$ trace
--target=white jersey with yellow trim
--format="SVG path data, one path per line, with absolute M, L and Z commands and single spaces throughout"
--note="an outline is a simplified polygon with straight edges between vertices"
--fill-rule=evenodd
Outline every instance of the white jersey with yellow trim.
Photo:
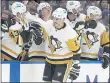
M 50 59 L 58 60 L 67 59 L 73 57 L 73 53 L 80 53 L 81 52 L 80 47 L 80 43 L 77 39 L 78 35 L 77 35 L 76 31 L 75 31 L 68 25 L 66 25 L 66 27 L 59 30 L 55 29 L 55 26 L 54 28 L 53 23 L 49 25 L 51 26 L 49 33 L 48 31 L 48 36 L 49 34 L 48 40 L 49 42 L 47 43 L 49 43 L 47 48 L 48 52 L 47 58 Z
M 1 47 L 2 51 L 2 55 L 4 56 L 1 56 L 8 60 L 16 59 L 19 54 L 21 53 L 22 49 L 20 46 L 23 44 L 23 41 L 20 35 L 21 34 L 19 34 L 22 29 L 22 26 L 18 23 L 16 21 L 16 24 L 11 26 L 10 25 L 9 32 L 6 34 L 5 34 L 2 40 Z
M 72 28 L 74 28 L 77 22 L 82 21 L 86 22 L 85 21 L 86 15 L 82 13 L 80 13 L 80 14 L 75 20 L 70 22 L 68 18 L 66 21 L 71 27 Z
M 100 46 L 107 42 L 108 42 L 108 40 L 105 33 L 106 33 L 106 30 L 104 25 L 99 22 L 98 21 L 96 28 L 94 29 L 90 28 L 84 29 L 84 30 L 82 34 L 81 47 L 82 52 L 81 56 L 83 57 L 90 58 L 95 59 L 93 58 L 98 58 L 98 55 L 97 57 L 99 50 Z M 104 37 L 105 35 L 105 39 Z

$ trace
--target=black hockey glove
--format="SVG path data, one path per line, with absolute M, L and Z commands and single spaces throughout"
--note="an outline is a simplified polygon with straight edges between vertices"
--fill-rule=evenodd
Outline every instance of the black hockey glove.
M 29 27 L 31 34 L 32 32 L 33 38 L 33 39 L 36 45 L 40 45 L 42 43 L 43 39 L 43 31 L 41 29 L 41 25 L 37 22 L 33 21 L 29 23 Z
M 20 61 L 24 61 L 28 60 L 28 51 L 27 53 L 24 49 L 18 56 L 16 59 L 16 60 Z
M 72 80 L 70 81 L 75 80 L 78 78 L 80 71 L 79 60 L 80 62 L 80 54 L 75 54 L 77 55 L 73 55 L 73 59 L 72 66 L 70 70 L 69 80 L 70 79 Z
M 6 19 L 1 19 L 1 31 L 6 32 L 8 32 L 9 27 L 8 29 L 8 23 Z
M 85 22 L 85 29 L 86 29 L 90 28 L 95 29 L 97 25 L 97 22 L 94 20 L 89 20 Z
M 70 71 L 70 74 L 69 79 L 74 80 L 76 80 L 78 78 L 80 70 L 80 66 L 78 65 L 79 63 L 79 61 L 75 60 L 77 61 L 73 61 L 73 63 L 72 67 Z
M 104 47 L 104 52 L 102 57 L 100 57 L 100 58 L 102 62 L 102 68 L 106 69 L 109 65 L 110 61 L 110 55 L 109 51 L 110 47 Z
M 78 22 L 77 22 L 74 28 L 77 32 L 77 30 L 82 30 L 84 28 L 85 22 L 84 21 L 80 21 Z
M 20 34 L 23 40 L 23 45 L 21 46 L 22 48 L 22 52 L 18 55 L 17 60 L 22 61 L 20 60 L 24 61 L 28 60 L 28 52 L 30 48 L 32 45 L 32 34 L 28 31 L 22 31 Z
M 102 68 L 106 69 L 109 65 L 110 61 L 109 54 L 108 53 L 104 53 L 102 57 L 100 58 L 102 61 Z
M 28 54 L 29 56 L 28 52 L 31 46 L 32 46 L 32 42 L 30 41 L 26 43 L 22 46 L 22 52 L 18 55 L 17 60 L 22 61 L 27 61 L 28 59 Z

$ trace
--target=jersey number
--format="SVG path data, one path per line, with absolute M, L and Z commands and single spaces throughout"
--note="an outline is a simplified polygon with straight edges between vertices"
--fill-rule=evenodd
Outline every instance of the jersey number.
M 11 30 L 10 35 L 13 39 L 14 38 L 18 36 L 19 36 L 19 31 L 15 30 L 17 31 L 13 31 L 13 33 Z

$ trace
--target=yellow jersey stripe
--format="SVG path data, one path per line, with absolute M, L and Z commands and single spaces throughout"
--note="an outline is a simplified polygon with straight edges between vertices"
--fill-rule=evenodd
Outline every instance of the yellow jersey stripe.
M 97 56 L 97 54 L 93 53 L 82 52 L 81 54 L 83 54 L 93 56 Z
M 1 48 L 3 48 L 7 50 L 17 56 L 20 55 L 9 48 L 2 44 L 1 43 Z
M 58 57 L 67 56 L 73 54 L 73 52 L 70 52 L 62 55 L 58 54 L 51 54 L 44 51 L 31 51 L 33 52 L 29 52 L 29 54 L 37 53 L 38 54 L 43 54 L 54 57 Z

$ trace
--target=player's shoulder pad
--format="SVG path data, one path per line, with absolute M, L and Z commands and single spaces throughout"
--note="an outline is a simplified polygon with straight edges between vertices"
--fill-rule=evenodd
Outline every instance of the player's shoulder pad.
M 77 36 L 78 36 L 77 32 L 69 26 L 65 28 L 67 29 L 66 30 L 64 34 L 66 34 L 65 38 L 66 42 L 68 39 L 72 39 L 76 37 Z
M 100 31 L 103 31 L 101 32 L 106 31 L 106 29 L 105 25 L 100 22 L 99 21 L 97 27 L 101 28 L 100 29 Z

